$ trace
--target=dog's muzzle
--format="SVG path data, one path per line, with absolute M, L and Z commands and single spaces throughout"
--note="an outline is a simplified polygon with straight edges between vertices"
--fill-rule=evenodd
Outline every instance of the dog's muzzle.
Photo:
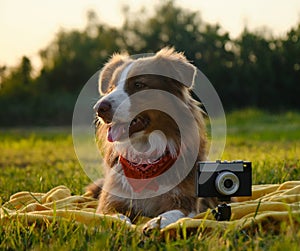
M 103 119 L 104 122 L 107 123 L 107 124 L 112 122 L 113 114 L 112 110 L 112 106 L 110 102 L 107 100 L 102 100 L 94 106 L 95 112 L 96 110 L 97 116 L 98 116 Z

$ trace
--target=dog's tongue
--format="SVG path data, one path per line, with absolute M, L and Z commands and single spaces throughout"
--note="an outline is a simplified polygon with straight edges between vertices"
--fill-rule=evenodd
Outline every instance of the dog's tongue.
M 114 125 L 110 127 L 109 128 L 107 134 L 107 140 L 110 142 L 118 141 L 127 130 L 126 131 L 126 127 L 129 125 L 126 123 L 122 124 L 120 124 Z

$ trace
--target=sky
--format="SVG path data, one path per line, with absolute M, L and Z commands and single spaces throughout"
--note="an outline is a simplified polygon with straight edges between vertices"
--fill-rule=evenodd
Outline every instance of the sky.
M 34 65 L 38 67 L 39 61 L 38 54 L 39 50 L 45 48 L 55 36 L 59 29 L 81 29 L 85 27 L 86 23 L 86 14 L 88 10 L 94 10 L 101 21 L 112 26 L 120 27 L 124 20 L 122 13 L 122 6 L 128 5 L 132 11 L 138 11 L 143 5 L 150 13 L 154 11 L 158 3 L 163 1 L 155 0 L 72 0 L 0 0 L 0 66 L 5 65 L 12 66 L 19 62 L 23 55 L 29 56 Z M 291 27 L 295 27 L 300 21 L 300 0 L 253 0 L 249 1 L 235 0 L 175 0 L 175 3 L 180 7 L 194 11 L 199 11 L 203 20 L 212 24 L 219 23 L 224 30 L 229 32 L 232 38 L 238 36 L 246 25 L 249 30 L 255 30 L 264 27 L 270 29 L 275 36 L 283 36 Z

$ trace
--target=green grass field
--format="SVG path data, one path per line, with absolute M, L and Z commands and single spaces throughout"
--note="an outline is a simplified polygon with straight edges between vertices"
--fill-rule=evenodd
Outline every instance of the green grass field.
M 90 228 L 71 222 L 61 222 L 57 221 L 47 225 L 37 225 L 27 226 L 18 221 L 13 221 L 9 224 L 2 225 L 0 220 L 0 250 L 141 250 L 281 250 L 299 250 L 300 244 L 300 230 L 286 224 L 282 224 L 279 235 L 259 229 L 252 233 L 247 233 L 232 229 L 225 232 L 217 232 L 208 235 L 202 234 L 176 240 L 160 240 L 155 232 L 150 238 L 146 238 L 139 232 L 126 229 L 122 224 L 109 226 L 104 222 L 95 228 Z M 83 194 L 85 186 L 91 182 L 79 164 L 74 151 L 71 132 L 71 128 L 21 128 L 19 129 L 0 129 L 0 205 L 9 199 L 10 195 L 18 191 L 27 190 L 35 192 L 45 192 L 58 185 L 67 185 L 74 194 Z M 280 183 L 284 181 L 300 179 L 300 113 L 288 112 L 274 115 L 251 109 L 229 113 L 227 117 L 228 134 L 223 159 L 243 159 L 253 161 L 253 184 Z

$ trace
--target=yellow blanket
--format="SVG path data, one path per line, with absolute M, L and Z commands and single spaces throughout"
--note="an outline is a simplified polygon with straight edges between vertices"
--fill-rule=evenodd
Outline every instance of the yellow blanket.
M 175 232 L 181 229 L 187 229 L 193 231 L 198 229 L 208 231 L 215 228 L 228 229 L 248 229 L 259 225 L 267 230 L 276 230 L 281 222 L 285 222 L 296 226 L 300 226 L 300 181 L 291 181 L 278 185 L 254 185 L 252 188 L 252 196 L 247 198 L 243 197 L 236 198 L 236 202 L 231 203 L 232 213 L 231 221 L 217 222 L 210 211 L 200 214 L 193 218 L 183 218 L 161 230 L 162 234 L 171 232 Z M 118 219 L 105 215 L 95 214 L 97 204 L 97 200 L 92 198 L 88 193 L 80 196 L 75 195 L 71 195 L 71 191 L 65 186 L 58 186 L 46 193 L 19 192 L 11 196 L 9 201 L 4 204 L 0 207 L 0 224 L 5 224 L 6 222 L 16 218 L 23 219 L 28 224 L 38 221 L 51 222 L 55 218 L 56 220 L 61 219 L 69 220 L 71 219 L 89 226 L 95 225 L 105 217 L 107 220 L 118 221 Z M 136 228 L 133 224 L 131 227 Z

